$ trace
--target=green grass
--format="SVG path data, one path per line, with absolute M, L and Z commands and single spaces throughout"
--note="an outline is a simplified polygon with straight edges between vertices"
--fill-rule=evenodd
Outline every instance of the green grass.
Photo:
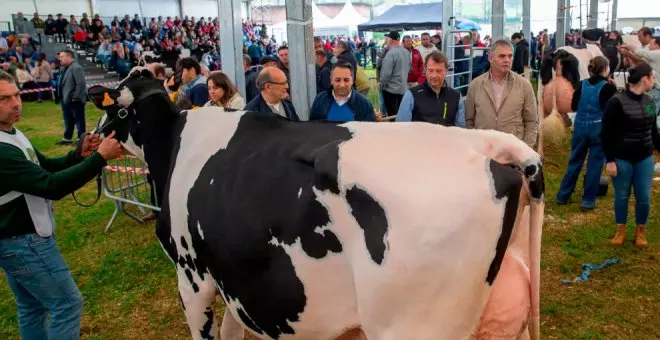
M 547 203 L 543 240 L 542 271 L 542 331 L 545 339 L 660 339 L 660 248 L 659 215 L 652 208 L 649 224 L 651 249 L 644 251 L 636 250 L 629 241 L 622 248 L 611 248 L 607 241 L 613 234 L 612 191 L 599 201 L 595 212 L 579 213 L 579 203 L 561 207 L 554 204 L 554 197 L 567 162 L 569 140 L 560 145 L 546 148 Z M 113 209 L 112 203 L 105 198 L 91 208 L 78 207 L 69 196 L 55 204 L 58 245 L 85 299 L 82 329 L 84 339 L 188 339 L 189 334 L 184 315 L 179 305 L 173 266 L 155 239 L 153 223 L 142 225 L 121 215 L 109 233 L 102 232 Z M 18 125 L 41 151 L 50 156 L 62 154 L 70 148 L 53 145 L 61 137 L 62 122 L 60 109 L 52 104 L 28 104 L 24 108 L 24 118 Z M 18 339 L 16 308 L 11 291 L 0 273 L 0 339 Z M 562 284 L 561 279 L 572 279 L 581 273 L 581 263 L 599 263 L 611 257 L 620 257 L 623 263 L 592 273 L 589 282 L 569 285 Z M 82 190 L 80 200 L 88 203 L 94 198 L 95 188 L 91 184 Z M 88 126 L 96 122 L 100 113 L 88 106 L 87 116 Z M 656 186 L 653 191 L 653 203 L 658 202 L 660 191 Z M 579 183 L 578 194 L 583 189 Z M 580 201 L 577 194 L 573 200 Z

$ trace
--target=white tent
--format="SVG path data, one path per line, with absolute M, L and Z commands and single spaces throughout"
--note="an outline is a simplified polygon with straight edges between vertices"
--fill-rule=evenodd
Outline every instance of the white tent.
M 333 24 L 333 20 L 326 15 L 312 2 L 312 22 L 316 36 L 321 34 L 318 32 L 324 32 L 324 28 L 336 26 Z M 272 34 L 279 38 L 279 42 L 286 41 L 287 29 L 287 24 L 286 20 L 271 26 Z
M 368 22 L 370 18 L 366 18 L 359 14 L 353 5 L 352 6 L 351 0 L 348 0 L 338 15 L 333 18 L 333 27 L 347 29 L 352 33 L 357 33 L 357 26 L 364 23 Z
M 317 4 L 312 3 L 312 7 L 313 27 L 316 28 L 320 28 L 325 27 L 332 26 L 332 19 L 330 18 L 322 12 L 321 11 L 316 5 Z

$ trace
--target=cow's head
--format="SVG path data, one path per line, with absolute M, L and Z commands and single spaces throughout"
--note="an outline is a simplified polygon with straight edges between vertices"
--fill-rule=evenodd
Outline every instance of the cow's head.
M 93 86 L 88 89 L 88 96 L 97 108 L 105 112 L 97 124 L 95 132 L 104 137 L 115 131 L 115 137 L 128 152 L 144 160 L 141 141 L 139 135 L 139 119 L 136 113 L 137 105 L 151 95 L 158 94 L 167 95 L 162 82 L 156 80 L 150 71 L 142 67 L 136 67 L 129 74 L 115 89 L 99 85 Z

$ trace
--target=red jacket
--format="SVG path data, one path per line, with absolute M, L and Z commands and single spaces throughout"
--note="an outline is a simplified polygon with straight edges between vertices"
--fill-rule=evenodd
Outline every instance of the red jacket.
M 74 33 L 73 37 L 75 42 L 85 42 L 88 36 L 88 33 L 82 31 L 78 31 Z
M 417 49 L 413 48 L 411 52 L 412 54 L 412 67 L 409 73 L 407 81 L 412 83 L 416 82 L 417 83 L 422 83 L 425 81 L 424 70 L 424 61 L 421 54 Z

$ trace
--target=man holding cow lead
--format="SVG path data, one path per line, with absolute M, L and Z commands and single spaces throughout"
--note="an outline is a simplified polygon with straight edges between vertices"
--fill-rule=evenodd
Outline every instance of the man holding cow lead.
M 0 265 L 15 296 L 18 309 L 20 334 L 23 339 L 80 339 L 80 321 L 82 309 L 82 298 L 69 270 L 57 248 L 53 234 L 55 226 L 51 200 L 60 199 L 80 188 L 96 176 L 106 164 L 107 160 L 117 158 L 121 152 L 121 146 L 117 140 L 111 138 L 114 133 L 101 142 L 98 135 L 88 135 L 78 143 L 77 149 L 60 158 L 45 158 L 14 125 L 20 120 L 22 107 L 19 91 L 12 76 L 0 70 Z M 50 322 L 45 322 L 50 313 Z

